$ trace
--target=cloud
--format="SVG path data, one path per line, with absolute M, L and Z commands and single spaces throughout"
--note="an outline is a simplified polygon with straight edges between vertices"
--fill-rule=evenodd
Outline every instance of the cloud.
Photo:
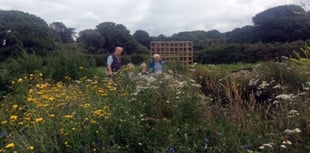
M 134 0 L 75 0 L 0 0 L 0 9 L 11 10 L 11 9 L 25 11 L 38 16 L 50 23 L 56 21 L 64 22 L 68 27 L 76 28 L 78 31 L 96 27 L 100 23 L 109 21 L 125 25 L 132 33 L 139 29 L 145 30 L 152 35 L 164 34 L 168 36 L 175 33 L 183 31 L 202 30 L 206 31 L 216 29 L 222 32 L 229 31 L 235 28 L 247 25 L 252 24 L 251 20 L 254 15 L 269 8 L 280 5 L 289 4 L 300 4 L 300 0 L 226 0 L 224 1 L 218 0 Z

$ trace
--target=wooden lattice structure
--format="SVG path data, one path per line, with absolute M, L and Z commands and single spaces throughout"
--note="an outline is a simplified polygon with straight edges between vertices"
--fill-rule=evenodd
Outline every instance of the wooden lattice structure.
M 160 54 L 164 62 L 178 61 L 182 62 L 185 66 L 191 65 L 193 62 L 193 45 L 192 41 L 151 41 L 150 46 L 150 53 L 152 57 L 154 53 L 155 54 Z

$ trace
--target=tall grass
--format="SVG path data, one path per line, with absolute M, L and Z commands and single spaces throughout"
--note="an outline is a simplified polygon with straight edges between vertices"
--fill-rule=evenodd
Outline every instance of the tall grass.
M 0 65 L 1 69 L 0 80 L 0 94 L 1 98 L 7 92 L 11 91 L 10 86 L 12 80 L 16 80 L 22 76 L 25 77 L 29 77 L 28 75 L 33 73 L 40 72 L 44 73 L 46 78 L 57 81 L 62 80 L 65 78 L 71 78 L 76 79 L 80 78 L 84 76 L 93 76 L 95 72 L 95 63 L 93 59 L 84 56 L 80 53 L 75 51 L 61 50 L 60 51 L 51 53 L 51 55 L 42 57 L 31 53 L 22 52 L 21 54 L 14 58 L 12 58 L 5 62 Z
M 308 81 L 299 78 L 303 72 L 295 71 L 286 72 L 286 69 L 279 66 L 284 63 L 268 63 L 276 66 L 257 66 L 243 68 L 239 71 L 215 66 L 204 66 L 200 65 L 177 75 L 143 75 L 133 74 L 131 78 L 122 72 L 111 78 L 101 76 L 67 80 L 67 82 L 44 79 L 45 74 L 36 73 L 26 75 L 29 77 L 18 77 L 12 87 L 16 94 L 7 96 L 1 103 L 0 111 L 1 125 L 0 152 L 7 152 L 126 152 L 145 152 L 149 153 L 166 152 L 178 152 L 182 153 L 195 152 L 284 152 L 309 152 L 310 120 L 309 116 L 310 110 L 309 92 L 304 88 Z M 302 88 L 285 79 L 293 75 L 294 79 L 304 81 L 295 84 L 305 84 Z M 262 73 L 267 67 L 270 72 L 275 69 L 277 73 L 268 72 Z M 278 76 L 281 72 L 279 79 L 274 79 Z

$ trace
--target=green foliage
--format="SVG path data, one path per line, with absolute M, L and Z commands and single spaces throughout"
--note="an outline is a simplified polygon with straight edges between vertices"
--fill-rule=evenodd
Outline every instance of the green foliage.
M 285 6 L 280 6 L 268 9 L 260 13 L 259 13 L 253 17 L 253 23 L 256 25 L 265 25 L 275 21 L 275 19 L 278 19 L 284 17 L 298 17 L 298 15 L 306 13 L 304 9 L 300 6 L 294 5 L 283 5 Z
M 16 77 L 21 75 L 30 73 L 38 70 L 41 71 L 43 66 L 44 62 L 42 58 L 34 54 L 29 54 L 25 52 L 22 52 L 17 58 L 13 58 L 9 60 L 6 64 L 6 70 L 8 70 L 9 71 L 11 76 L 15 76 Z
M 209 31 L 198 31 L 184 32 L 180 32 L 171 36 L 169 39 L 170 40 L 189 41 L 193 41 L 194 46 L 194 50 L 202 50 L 202 49 L 211 47 L 217 44 L 224 38 L 224 34 L 216 30 L 213 30 Z
M 141 30 L 137 30 L 133 35 L 133 36 L 135 39 L 137 41 L 142 45 L 145 47 L 149 48 L 150 42 L 150 38 L 149 34 L 145 31 Z
M 63 43 L 70 43 L 74 42 L 75 33 L 75 29 L 74 28 L 70 28 L 66 27 L 66 25 L 64 23 L 60 22 L 54 22 L 50 24 L 50 27 L 58 34 L 61 39 Z
M 46 22 L 40 18 L 30 14 L 18 11 L 0 11 L 0 38 L 1 42 L 5 41 L 4 45 L 2 44 L 0 48 L 0 59 L 1 61 L 5 60 L 10 57 L 14 57 L 18 55 L 20 51 L 24 50 L 29 53 L 35 53 L 39 55 L 45 55 L 56 47 L 56 40 L 58 40 L 57 36 L 52 31 L 48 26 Z
M 6 93 L 11 91 L 11 80 L 15 80 L 19 77 L 23 75 L 31 74 L 38 71 L 43 72 L 46 74 L 45 78 L 49 78 L 55 80 L 60 80 L 66 78 L 64 77 L 73 78 L 87 76 L 93 76 L 94 72 L 95 61 L 91 57 L 87 57 L 80 52 L 79 48 L 74 47 L 74 46 L 68 46 L 61 50 L 56 53 L 46 56 L 42 57 L 32 53 L 28 53 L 24 51 L 19 54 L 16 58 L 11 58 L 4 63 L 1 63 L 1 74 L 0 76 L 1 80 L 0 82 L 1 86 L 0 90 L 1 96 Z
M 294 64 L 287 62 L 283 63 L 285 62 L 279 63 L 281 62 L 267 62 L 262 65 L 261 65 L 257 68 L 259 75 L 260 79 L 263 80 L 269 81 L 273 80 L 279 83 L 289 85 L 289 89 L 302 89 L 302 83 L 303 85 L 306 81 L 302 74 L 297 68 Z
M 87 51 L 87 53 L 93 54 L 106 53 L 106 54 L 110 52 L 107 50 L 102 49 L 100 48 L 104 48 L 105 44 L 105 39 L 98 31 L 94 30 L 84 30 L 79 33 L 79 38 L 78 36 L 77 42 L 81 44 Z
M 135 74 L 130 78 L 123 72 L 116 74 L 113 78 L 95 77 L 84 77 L 78 80 L 68 80 L 64 83 L 44 79 L 40 73 L 35 73 L 27 77 L 19 76 L 12 88 L 16 94 L 7 95 L 1 102 L 0 113 L 2 117 L 0 121 L 2 127 L 1 132 L 0 147 L 2 151 L 9 152 L 15 150 L 19 152 L 140 152 L 156 153 L 161 152 L 245 152 L 309 152 L 309 146 L 309 105 L 308 95 L 298 96 L 300 90 L 291 85 L 292 89 L 273 89 L 273 97 L 287 93 L 292 93 L 294 98 L 290 99 L 273 98 L 267 103 L 258 103 L 254 96 L 265 90 L 271 91 L 273 86 L 260 90 L 246 87 L 253 76 L 265 76 L 266 74 L 257 70 L 260 66 L 247 65 L 239 63 L 235 65 L 198 65 L 192 68 L 190 73 L 185 73 L 176 77 L 168 75 L 161 75 L 139 76 Z M 212 85 L 213 89 L 218 92 L 216 98 L 212 96 L 212 91 L 203 96 L 200 86 L 196 83 Z M 268 70 L 282 73 L 278 66 L 269 66 Z M 275 84 L 287 85 L 289 82 L 281 80 L 275 80 Z M 254 68 L 243 75 L 235 75 L 247 68 Z M 249 99 L 243 96 L 247 93 L 251 93 Z M 226 103 L 221 103 L 222 98 L 226 98 Z M 205 77 L 205 82 L 198 82 Z M 303 73 L 297 71 L 293 71 L 290 73 Z M 248 83 L 240 83 L 241 80 Z
M 237 28 L 232 31 L 227 33 L 227 40 L 230 42 L 249 43 L 262 42 L 266 43 L 275 42 L 290 42 L 298 40 L 304 40 L 309 39 L 309 32 L 310 18 L 305 10 L 301 6 L 293 5 L 284 5 L 268 9 L 254 16 L 253 19 L 254 26 L 246 26 L 241 28 Z
M 293 50 L 299 50 L 303 47 L 310 42 L 306 41 L 295 41 L 288 43 L 264 43 L 244 44 L 240 44 L 236 43 L 234 44 L 218 45 L 208 49 L 200 51 L 196 51 L 194 55 L 194 61 L 199 63 L 216 64 L 227 63 L 225 64 L 232 63 L 236 63 L 240 62 L 249 63 L 255 63 L 261 61 L 267 61 L 272 60 L 281 61 L 283 56 L 287 57 L 294 56 Z
M 175 61 L 171 61 L 168 63 L 164 63 L 164 71 L 172 70 L 174 72 L 172 73 L 180 74 L 184 74 L 186 71 L 187 70 L 183 63 L 181 61 L 177 61 L 177 60 Z
M 46 69 L 43 71 L 46 72 L 47 76 L 57 81 L 62 80 L 67 77 L 74 79 L 77 79 L 85 76 L 89 76 L 89 77 L 93 74 L 93 70 L 92 70 L 95 65 L 95 61 L 84 56 L 80 53 L 75 51 L 59 51 L 47 57 L 47 62 Z
M 129 57 L 131 58 L 131 62 L 134 64 L 140 64 L 146 61 L 146 60 L 149 56 L 150 55 L 138 54 L 133 54 Z
M 125 26 L 120 24 L 116 24 L 112 22 L 105 22 L 98 25 L 97 25 L 96 29 L 92 30 L 92 29 L 85 30 L 80 32 L 79 37 L 77 41 L 81 46 L 85 48 L 87 54 L 94 55 L 96 60 L 97 65 L 102 65 L 106 62 L 101 61 L 103 56 L 111 54 L 114 50 L 116 46 L 120 46 L 124 48 L 124 50 L 123 54 L 127 55 L 136 54 L 146 54 L 147 52 L 147 48 L 143 46 L 136 41 L 133 36 L 130 35 L 129 31 Z M 136 60 L 139 62 L 140 58 Z M 103 54 L 105 55 L 100 55 L 98 54 Z M 126 56 L 125 59 L 127 59 Z

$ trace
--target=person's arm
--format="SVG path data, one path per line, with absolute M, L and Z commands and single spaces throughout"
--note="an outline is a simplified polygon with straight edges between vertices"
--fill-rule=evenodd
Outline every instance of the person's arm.
M 107 61 L 107 66 L 108 74 L 110 75 L 114 74 L 112 72 L 111 64 L 112 66 L 113 59 L 111 55 L 109 55 Z

